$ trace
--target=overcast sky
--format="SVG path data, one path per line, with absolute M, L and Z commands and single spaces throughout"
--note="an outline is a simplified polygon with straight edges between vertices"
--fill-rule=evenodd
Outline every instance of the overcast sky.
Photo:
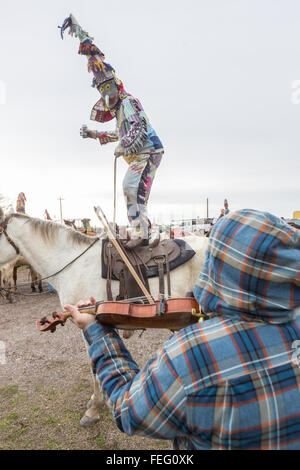
M 278 216 L 292 217 L 293 210 L 300 210 L 299 185 L 300 104 L 296 98 L 300 77 L 300 2 L 296 0 L 153 0 L 116 0 L 109 2 L 95 0 L 10 1 L 1 3 L 0 26 L 0 120 L 0 191 L 15 201 L 18 193 L 23 191 L 27 198 L 27 214 L 43 218 L 46 207 L 52 217 L 59 217 L 59 196 L 63 197 L 63 214 L 65 218 L 94 218 L 93 205 L 101 205 L 111 220 L 113 212 L 113 164 L 115 143 L 101 147 L 97 141 L 81 138 L 78 131 L 84 122 L 92 129 L 105 130 L 114 128 L 114 122 L 103 125 L 89 121 L 91 108 L 98 99 L 98 92 L 91 87 L 92 75 L 87 72 L 86 58 L 77 54 L 79 41 L 66 34 L 62 42 L 58 27 L 71 11 L 84 29 L 91 34 L 124 83 L 126 90 L 140 99 L 153 126 L 164 144 L 165 154 L 154 182 L 149 203 L 149 212 L 152 219 L 205 216 L 207 196 L 210 203 L 210 216 L 217 216 L 226 196 L 231 210 L 248 207 L 270 211 Z M 122 193 L 122 180 L 128 165 L 119 158 L 118 165 L 118 222 L 124 223 L 126 211 Z

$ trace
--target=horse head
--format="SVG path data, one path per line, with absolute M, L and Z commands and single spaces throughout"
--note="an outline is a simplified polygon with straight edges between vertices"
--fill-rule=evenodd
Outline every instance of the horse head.
M 18 257 L 19 253 L 19 249 L 7 234 L 7 226 L 9 222 L 12 217 L 12 214 L 6 214 L 2 207 L 0 207 L 0 268 L 8 263 L 10 263 Z
M 6 215 L 10 214 L 14 212 L 14 206 L 11 200 L 7 197 L 0 193 L 0 206 L 1 212 L 2 212 Z

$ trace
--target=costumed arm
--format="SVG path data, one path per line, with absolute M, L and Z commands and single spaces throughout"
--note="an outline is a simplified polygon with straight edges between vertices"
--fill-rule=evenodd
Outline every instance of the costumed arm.
M 115 142 L 119 140 L 119 136 L 117 132 L 118 131 L 114 131 L 100 132 L 96 130 L 89 130 L 86 125 L 83 125 L 80 130 L 80 135 L 84 138 L 100 139 L 99 140 L 100 144 L 102 145 L 106 144 L 110 142 Z
M 116 330 L 101 325 L 93 322 L 83 333 L 89 345 L 89 354 L 94 368 L 102 386 L 107 403 L 111 410 L 118 428 L 123 432 L 130 435 L 134 434 L 161 439 L 174 439 L 188 434 L 186 423 L 185 412 L 186 399 L 183 386 L 164 347 L 160 348 L 155 359 L 150 360 L 144 368 L 140 370 L 123 343 Z
M 99 132 L 98 133 L 97 138 L 98 138 L 101 145 L 107 144 L 108 143 L 115 142 L 119 141 L 119 135 L 116 129 L 115 131 Z

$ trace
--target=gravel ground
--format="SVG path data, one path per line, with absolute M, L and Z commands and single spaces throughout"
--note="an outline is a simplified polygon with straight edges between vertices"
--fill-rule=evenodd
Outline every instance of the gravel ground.
M 84 449 L 127 450 L 138 449 L 161 450 L 170 448 L 170 442 L 129 436 L 122 433 L 117 428 L 109 411 L 105 405 L 102 410 L 100 422 L 88 429 L 84 429 L 78 424 L 86 408 L 86 404 L 92 393 L 92 380 L 85 347 L 80 330 L 69 321 L 64 327 L 58 327 L 55 333 L 42 333 L 36 330 L 35 323 L 40 317 L 48 316 L 54 311 L 61 311 L 57 294 L 48 292 L 41 294 L 31 295 L 30 286 L 20 286 L 18 291 L 20 295 L 14 295 L 14 302 L 10 304 L 0 297 L 0 342 L 5 345 L 5 363 L 0 359 L 0 449 Z M 153 356 L 156 350 L 169 336 L 168 330 L 148 330 L 140 337 L 138 332 L 125 342 L 137 363 L 142 367 Z M 18 272 L 18 284 L 28 283 L 28 269 Z

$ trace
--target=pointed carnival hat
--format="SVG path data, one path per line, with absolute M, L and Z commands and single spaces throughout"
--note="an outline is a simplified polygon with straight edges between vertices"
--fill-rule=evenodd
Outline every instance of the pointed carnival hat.
M 122 82 L 118 79 L 112 66 L 104 61 L 105 57 L 104 53 L 92 42 L 94 38 L 90 36 L 88 32 L 84 31 L 72 14 L 65 19 L 61 28 L 60 26 L 62 39 L 65 30 L 69 29 L 69 34 L 79 38 L 80 44 L 78 54 L 87 56 L 88 62 L 87 68 L 89 72 L 92 72 L 94 76 L 92 83 L 93 87 L 98 88 L 103 83 L 109 80 L 114 79 L 119 91 L 119 95 L 120 99 L 124 99 L 127 95 L 124 89 Z M 91 119 L 101 122 L 109 121 L 114 117 L 105 105 L 101 98 L 92 109 Z

